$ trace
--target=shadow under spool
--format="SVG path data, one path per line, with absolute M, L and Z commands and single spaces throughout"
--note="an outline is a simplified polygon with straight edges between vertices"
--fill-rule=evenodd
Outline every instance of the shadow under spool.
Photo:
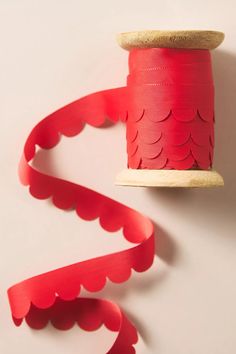
M 165 167 L 165 169 L 154 169 L 142 168 L 142 166 L 137 168 L 128 168 L 119 173 L 116 179 L 116 184 L 126 186 L 138 186 L 161 187 L 211 187 L 224 186 L 224 181 L 220 174 L 211 169 L 177 169 Z M 135 49 L 160 48 L 191 49 L 209 50 L 217 48 L 222 42 L 224 38 L 224 34 L 222 32 L 214 31 L 199 31 L 147 31 L 123 33 L 118 35 L 118 42 L 122 48 L 131 51 Z

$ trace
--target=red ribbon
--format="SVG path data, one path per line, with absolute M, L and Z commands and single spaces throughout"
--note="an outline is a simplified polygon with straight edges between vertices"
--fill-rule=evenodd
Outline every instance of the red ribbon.
M 128 167 L 136 169 L 176 169 L 180 170 L 191 169 L 208 169 L 212 167 L 214 140 L 214 88 L 213 84 L 210 51 L 204 50 L 192 50 L 180 49 L 153 48 L 149 49 L 138 49 L 130 51 L 129 64 L 130 73 L 127 80 L 128 102 L 127 139 Z
M 38 329 L 46 326 L 49 320 L 57 329 L 69 329 L 76 323 L 85 330 L 94 330 L 103 324 L 110 330 L 119 332 L 109 354 L 126 354 L 135 353 L 134 345 L 137 341 L 137 331 L 117 305 L 107 300 L 83 298 L 79 297 L 81 286 L 92 293 L 104 288 L 107 279 L 116 283 L 122 283 L 130 277 L 131 269 L 142 273 L 152 265 L 154 254 L 154 230 L 152 222 L 145 216 L 130 208 L 88 188 L 43 173 L 34 168 L 31 163 L 36 154 L 36 145 L 45 150 L 52 148 L 59 142 L 61 134 L 70 138 L 80 133 L 86 124 L 102 128 L 107 116 L 113 124 L 120 120 L 127 123 L 127 143 L 129 158 L 129 166 L 133 168 L 172 168 L 183 169 L 195 167 L 207 168 L 211 165 L 213 145 L 213 87 L 211 73 L 210 54 L 206 50 L 145 49 L 131 51 L 129 61 L 130 73 L 127 87 L 112 89 L 91 94 L 68 105 L 45 118 L 32 130 L 26 142 L 19 170 L 21 182 L 28 186 L 32 196 L 39 199 L 51 199 L 55 207 L 65 210 L 74 209 L 79 217 L 85 220 L 93 220 L 99 218 L 100 225 L 105 231 L 114 232 L 121 229 L 125 238 L 135 246 L 127 250 L 77 263 L 28 279 L 11 287 L 8 292 L 13 319 L 16 325 L 20 325 L 24 318 L 30 327 Z
M 26 142 L 19 170 L 21 182 L 29 187 L 31 195 L 39 199 L 51 198 L 53 204 L 58 208 L 65 210 L 74 208 L 78 216 L 85 220 L 93 220 L 99 218 L 100 225 L 105 231 L 114 232 L 121 229 L 125 238 L 136 246 L 127 250 L 77 263 L 31 278 L 13 286 L 8 290 L 8 294 L 13 318 L 16 325 L 20 325 L 24 317 L 30 327 L 38 329 L 45 327 L 49 320 L 57 329 L 69 329 L 75 322 L 82 328 L 88 330 L 94 330 L 103 324 L 110 330 L 119 332 L 109 354 L 135 353 L 133 346 L 137 341 L 137 333 L 134 327 L 117 305 L 107 300 L 96 299 L 78 298 L 81 286 L 91 292 L 99 291 L 104 287 L 107 279 L 115 283 L 122 283 L 130 277 L 132 269 L 138 272 L 142 272 L 148 269 L 152 264 L 154 255 L 154 236 L 153 225 L 149 219 L 136 211 L 88 188 L 45 174 L 33 168 L 30 163 L 35 156 L 37 146 L 43 149 L 50 149 L 58 143 L 61 135 L 69 137 L 79 134 L 86 123 L 96 127 L 101 127 L 105 121 L 105 117 L 110 117 L 111 122 L 115 123 L 121 115 L 119 108 L 123 111 L 123 117 L 126 117 L 126 111 L 123 107 L 123 99 L 126 89 L 121 88 L 95 93 L 80 99 L 57 111 L 40 122 L 32 131 Z

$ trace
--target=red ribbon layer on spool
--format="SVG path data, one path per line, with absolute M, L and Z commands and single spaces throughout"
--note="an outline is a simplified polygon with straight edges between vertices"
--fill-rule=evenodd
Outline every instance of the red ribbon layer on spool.
M 117 305 L 107 300 L 82 298 L 78 297 L 82 286 L 91 293 L 103 289 L 107 280 L 117 283 L 122 283 L 130 278 L 131 268 L 140 273 L 146 270 L 152 265 L 154 254 L 154 230 L 152 222 L 142 214 L 120 203 L 87 188 L 43 173 L 34 168 L 31 163 L 36 154 L 36 146 L 46 150 L 52 148 L 59 142 L 61 134 L 70 138 L 80 133 L 86 124 L 101 128 L 108 116 L 112 124 L 119 120 L 126 122 L 129 160 L 129 166 L 133 168 L 207 168 L 211 167 L 213 144 L 213 90 L 209 52 L 202 50 L 146 49 L 130 51 L 130 73 L 127 87 L 112 89 L 91 94 L 68 105 L 45 118 L 32 130 L 26 142 L 19 170 L 21 182 L 29 187 L 30 194 L 37 199 L 51 199 L 55 207 L 65 210 L 74 209 L 79 217 L 87 221 L 99 218 L 100 226 L 111 233 L 122 228 L 123 236 L 135 246 L 127 250 L 77 263 L 23 281 L 11 287 L 8 292 L 12 315 L 16 325 L 20 325 L 24 318 L 30 327 L 38 329 L 45 327 L 49 320 L 57 329 L 69 329 L 76 323 L 85 330 L 96 330 L 102 323 L 110 330 L 118 332 L 117 339 L 108 353 L 115 354 L 126 354 L 135 353 L 134 345 L 138 339 L 135 328 Z
M 128 100 L 127 139 L 128 167 L 135 169 L 175 169 L 179 170 L 192 169 L 202 169 L 206 170 L 212 167 L 214 140 L 214 89 L 212 75 L 210 52 L 206 50 L 169 49 L 165 48 L 152 48 L 150 49 L 135 49 L 130 52 L 129 61 L 130 73 L 127 80 Z

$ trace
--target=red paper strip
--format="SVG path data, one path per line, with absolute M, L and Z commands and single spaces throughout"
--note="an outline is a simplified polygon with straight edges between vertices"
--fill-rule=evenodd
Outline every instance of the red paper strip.
M 124 237 L 136 246 L 127 250 L 77 263 L 31 278 L 13 286 L 8 290 L 8 294 L 13 318 L 16 325 L 20 325 L 24 318 L 31 328 L 43 328 L 50 320 L 57 329 L 68 329 L 75 323 L 85 330 L 96 330 L 102 323 L 110 330 L 118 332 L 117 339 L 108 353 L 123 354 L 135 353 L 134 345 L 137 340 L 136 330 L 117 305 L 106 300 L 98 299 L 78 298 L 81 286 L 93 293 L 104 288 L 107 280 L 118 283 L 124 282 L 130 277 L 131 269 L 141 273 L 152 265 L 154 254 L 154 232 L 153 225 L 149 219 L 136 211 L 88 188 L 43 173 L 33 168 L 30 163 L 36 154 L 36 145 L 43 149 L 53 148 L 59 141 L 61 135 L 74 136 L 81 132 L 85 124 L 101 128 L 107 116 L 113 124 L 119 120 L 127 123 L 127 141 L 128 165 L 132 168 L 167 169 L 189 169 L 193 168 L 208 169 L 212 164 L 214 139 L 214 92 L 211 69 L 210 52 L 205 50 L 196 50 L 151 48 L 130 51 L 129 64 L 130 70 L 127 87 L 118 88 L 94 93 L 78 100 L 53 113 L 40 122 L 32 131 L 26 142 L 19 171 L 22 184 L 29 186 L 30 193 L 36 198 L 41 199 L 50 198 L 56 207 L 64 210 L 73 208 L 79 217 L 85 220 L 93 220 L 99 218 L 100 226 L 105 230 L 112 232 L 122 229 Z
M 214 131 L 214 92 L 210 52 L 206 50 L 192 50 L 180 49 L 152 48 L 150 49 L 135 49 L 130 52 L 129 63 L 130 71 L 127 82 L 128 100 L 127 139 L 128 167 L 136 169 L 177 169 L 181 170 L 190 169 L 208 169 L 212 167 Z
M 117 305 L 106 300 L 82 298 L 78 298 L 82 285 L 87 291 L 94 292 L 99 291 L 105 286 L 107 279 L 116 283 L 120 283 L 129 279 L 132 269 L 138 272 L 142 272 L 148 269 L 152 264 L 154 255 L 154 236 L 153 225 L 149 219 L 136 211 L 88 188 L 45 174 L 33 168 L 30 164 L 36 153 L 36 145 L 46 150 L 54 147 L 59 141 L 61 135 L 73 136 L 81 132 L 85 123 L 98 127 L 103 125 L 106 117 L 110 117 L 111 122 L 116 122 L 119 118 L 125 121 L 127 114 L 122 105 L 125 94 L 125 88 L 121 88 L 92 94 L 80 99 L 50 115 L 39 123 L 32 131 L 26 142 L 20 165 L 19 172 L 22 184 L 29 186 L 30 193 L 36 198 L 41 199 L 50 198 L 56 207 L 64 210 L 73 208 L 79 217 L 85 220 L 93 220 L 99 218 L 100 225 L 105 231 L 114 232 L 121 229 L 125 238 L 132 243 L 137 245 L 127 250 L 81 262 L 34 277 L 15 285 L 8 290 L 8 294 L 13 318 L 16 325 L 20 325 L 24 317 L 30 327 L 37 329 L 43 328 L 50 321 L 58 329 L 69 329 L 76 323 L 85 330 L 96 330 L 102 323 L 110 330 L 118 332 L 116 340 L 109 352 L 111 354 L 126 354 L 135 353 L 134 345 L 137 341 L 137 331 Z

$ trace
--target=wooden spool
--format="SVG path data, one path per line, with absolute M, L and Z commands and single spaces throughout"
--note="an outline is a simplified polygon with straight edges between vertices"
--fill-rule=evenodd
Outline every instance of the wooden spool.
M 216 31 L 191 30 L 187 31 L 166 31 L 152 30 L 150 31 L 142 31 L 122 33 L 118 35 L 117 40 L 119 44 L 123 49 L 130 50 L 136 48 L 177 48 L 200 49 L 205 49 L 209 50 L 217 48 L 222 42 L 224 38 L 224 33 Z M 131 169 L 127 168 L 117 175 L 115 183 L 118 185 L 129 186 L 165 187 L 214 187 L 223 186 L 224 182 L 222 176 L 214 170 L 163 170 Z

